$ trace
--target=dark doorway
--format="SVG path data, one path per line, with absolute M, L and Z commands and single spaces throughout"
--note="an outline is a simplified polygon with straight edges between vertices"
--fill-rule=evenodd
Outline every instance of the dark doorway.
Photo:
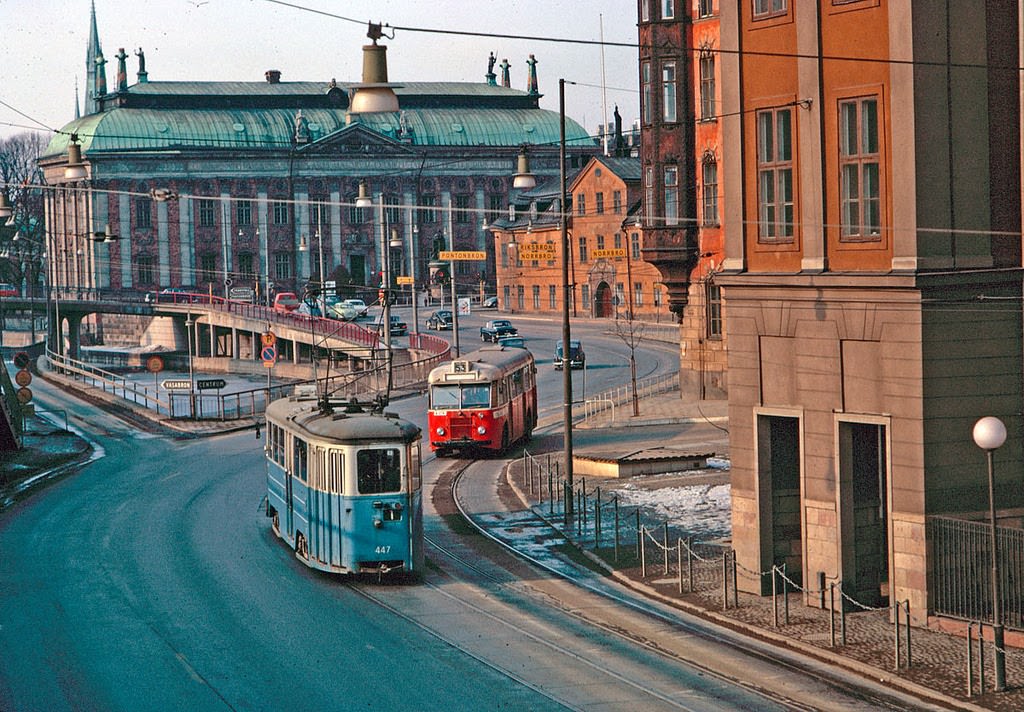
M 798 585 L 803 585 L 802 534 L 800 481 L 800 421 L 797 417 L 775 416 L 760 416 L 758 420 L 759 434 L 759 475 L 762 479 L 762 490 L 768 497 L 766 512 L 771 540 L 772 564 L 785 567 L 786 576 Z
M 365 255 L 353 254 L 349 256 L 349 273 L 351 277 L 352 283 L 361 286 L 366 284 Z
M 610 318 L 614 313 L 612 301 L 612 292 L 610 287 L 607 282 L 602 281 L 598 285 L 595 291 L 594 302 L 594 316 L 597 318 Z
M 865 606 L 886 606 L 889 601 L 889 549 L 888 530 L 886 429 L 881 424 L 842 422 L 840 426 L 840 463 L 843 552 L 843 589 Z

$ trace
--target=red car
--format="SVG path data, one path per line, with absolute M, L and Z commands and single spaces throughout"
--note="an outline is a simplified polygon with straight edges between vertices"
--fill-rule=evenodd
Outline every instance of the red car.
M 297 310 L 301 303 L 296 294 L 289 292 L 281 292 L 276 295 L 274 300 L 273 307 L 275 311 L 286 312 L 291 312 Z

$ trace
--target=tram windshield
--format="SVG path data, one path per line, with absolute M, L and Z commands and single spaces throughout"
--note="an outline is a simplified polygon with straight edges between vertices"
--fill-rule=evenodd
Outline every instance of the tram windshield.
M 435 409 L 482 408 L 490 406 L 490 384 L 473 385 L 468 384 L 435 385 L 431 389 L 431 407 Z
M 401 465 L 400 450 L 395 447 L 385 449 L 362 449 L 357 454 L 357 478 L 358 490 L 360 494 L 376 494 L 390 492 L 396 492 L 401 490 Z

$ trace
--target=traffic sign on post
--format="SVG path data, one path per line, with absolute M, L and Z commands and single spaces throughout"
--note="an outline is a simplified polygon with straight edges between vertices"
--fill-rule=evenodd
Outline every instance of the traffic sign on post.
M 268 368 L 272 368 L 275 364 L 277 356 L 277 352 L 276 345 L 264 345 L 261 351 L 261 357 L 263 361 L 263 365 Z
M 191 381 L 187 380 L 183 380 L 165 379 L 161 384 L 165 390 L 190 390 L 192 386 Z
M 198 390 L 215 389 L 220 389 L 226 387 L 226 381 L 223 379 L 201 379 L 196 382 L 196 386 Z
M 28 353 L 24 351 L 19 351 L 14 355 L 13 360 L 14 365 L 19 369 L 23 369 L 27 368 L 30 362 L 30 357 Z
M 439 260 L 452 261 L 469 261 L 486 260 L 486 251 L 440 251 L 439 256 Z

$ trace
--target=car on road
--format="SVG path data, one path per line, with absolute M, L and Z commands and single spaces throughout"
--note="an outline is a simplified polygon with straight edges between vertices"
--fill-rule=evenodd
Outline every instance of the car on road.
M 580 369 L 585 367 L 586 360 L 586 356 L 581 343 L 579 340 L 571 339 L 569 343 L 568 357 L 564 353 L 563 344 L 562 340 L 557 341 L 554 352 L 553 361 L 554 368 L 561 371 L 565 361 L 568 360 L 571 369 Z
M 497 342 L 499 346 L 522 348 L 526 348 L 525 339 L 521 336 L 506 336 L 502 337 L 499 337 Z
M 327 307 L 327 315 L 331 318 L 338 319 L 344 321 L 354 321 L 359 315 L 358 310 L 351 305 L 345 303 L 345 301 L 339 301 Z
M 488 342 L 496 342 L 501 336 L 518 336 L 518 329 L 507 319 L 494 319 L 486 322 L 480 329 L 480 333 L 481 341 Z
M 483 308 L 492 309 L 497 308 L 498 304 L 498 299 L 495 295 L 490 297 L 488 297 L 482 301 L 481 306 Z
M 279 312 L 292 312 L 297 310 L 301 304 L 296 294 L 292 292 L 281 292 L 274 296 L 273 309 Z
M 426 328 L 436 330 L 449 330 L 453 328 L 453 313 L 449 310 L 440 310 L 434 311 L 426 321 Z
M 342 300 L 341 303 L 355 309 L 358 317 L 366 317 L 368 310 L 368 308 L 363 299 L 353 298 Z
M 147 303 L 163 302 L 168 303 L 197 303 L 204 300 L 203 295 L 191 293 L 190 289 L 178 287 L 168 287 L 163 289 L 159 292 L 147 292 L 143 300 Z
M 407 334 L 408 330 L 408 324 L 397 315 L 390 315 L 390 334 L 392 335 L 403 336 Z M 379 327 L 380 334 L 383 334 L 383 323 Z

